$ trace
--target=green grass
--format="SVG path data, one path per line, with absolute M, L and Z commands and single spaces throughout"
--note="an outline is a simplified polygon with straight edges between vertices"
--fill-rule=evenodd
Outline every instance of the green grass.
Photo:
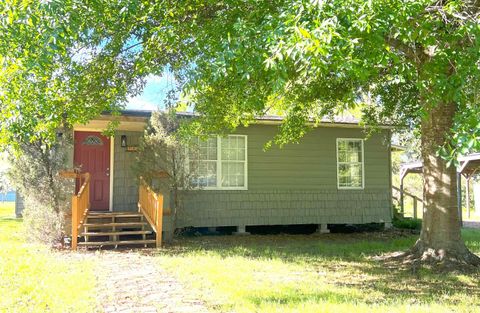
M 177 275 L 192 291 L 205 300 L 212 309 L 222 312 L 339 312 L 480 312 L 480 274 L 436 274 L 427 269 L 422 269 L 415 272 L 405 268 L 398 268 L 375 261 L 371 257 L 379 254 L 407 249 L 416 241 L 416 235 L 393 233 L 330 234 L 326 235 L 231 236 L 183 238 L 167 249 L 148 251 L 156 257 L 158 265 Z M 94 254 L 83 254 L 54 252 L 41 245 L 26 242 L 21 221 L 14 218 L 13 205 L 0 205 L 0 312 L 96 312 L 95 295 Z M 464 239 L 472 251 L 480 254 L 480 230 L 463 230 Z
M 463 214 L 462 212 L 462 217 L 465 222 L 465 220 L 476 221 L 480 221 L 480 213 L 475 212 L 475 208 L 472 206 L 470 209 L 470 218 L 468 218 L 467 209 L 468 208 L 464 207 L 462 208 Z
M 12 203 L 0 203 L 0 312 L 94 312 L 96 303 L 94 290 L 95 286 L 95 277 L 93 273 L 93 263 L 81 260 L 80 256 L 68 253 L 54 252 L 39 244 L 29 243 L 25 240 L 25 233 L 22 226 L 22 220 L 14 218 L 14 208 Z
M 480 277 L 478 273 L 468 275 L 454 274 L 435 274 L 425 268 L 414 273 L 408 269 L 393 268 L 370 258 L 385 252 L 405 250 L 415 242 L 416 235 L 365 233 L 300 236 L 259 236 L 237 237 L 233 236 L 192 238 L 179 240 L 173 247 L 157 253 L 158 263 L 174 273 L 201 296 L 211 307 L 220 311 L 251 312 L 455 312 L 480 312 Z M 480 231 L 466 230 L 463 235 L 469 247 L 476 253 L 480 253 Z

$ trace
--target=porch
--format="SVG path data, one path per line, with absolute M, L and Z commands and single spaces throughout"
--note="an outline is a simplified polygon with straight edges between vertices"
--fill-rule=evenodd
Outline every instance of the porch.
M 169 215 L 169 210 L 164 210 L 163 206 L 164 202 L 164 196 L 159 193 L 155 193 L 142 178 L 139 179 L 138 196 L 138 211 L 125 212 L 97 211 L 91 210 L 91 173 L 64 172 L 60 174 L 65 178 L 71 178 L 75 179 L 78 190 L 72 195 L 71 204 L 71 249 L 76 250 L 79 246 L 87 248 L 94 248 L 127 246 L 160 247 L 162 243 L 163 221 L 163 215 Z

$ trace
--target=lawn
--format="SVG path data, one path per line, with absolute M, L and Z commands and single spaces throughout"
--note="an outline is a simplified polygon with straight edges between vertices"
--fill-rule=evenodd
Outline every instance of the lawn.
M 173 246 L 159 250 L 143 250 L 146 254 L 155 256 L 158 266 L 176 275 L 190 291 L 202 298 L 214 311 L 223 312 L 401 312 L 480 312 L 480 273 L 466 274 L 437 274 L 425 269 L 414 271 L 410 269 L 393 267 L 371 259 L 376 255 L 387 252 L 405 250 L 415 242 L 417 235 L 398 232 L 313 235 L 216 236 L 194 237 L 178 239 Z M 21 220 L 13 218 L 13 205 L 0 206 L 0 312 L 97 312 L 95 270 L 97 253 L 82 253 L 54 252 L 41 245 L 25 242 Z M 476 253 L 480 253 L 480 230 L 464 230 L 464 237 L 469 247 Z
M 436 274 L 424 269 L 414 272 L 409 269 L 390 268 L 370 257 L 386 252 L 403 250 L 415 243 L 416 235 L 404 234 L 361 233 L 355 234 L 252 236 L 240 237 L 231 236 L 190 238 L 177 241 L 172 248 L 157 253 L 158 263 L 175 273 L 179 278 L 199 294 L 213 308 L 219 311 L 250 312 L 456 312 L 480 312 L 480 274 Z M 464 230 L 464 237 L 472 251 L 480 253 L 480 231 Z
M 28 243 L 25 238 L 21 220 L 14 218 L 14 211 L 13 204 L 0 203 L 0 312 L 91 312 L 95 310 L 95 277 L 93 273 L 93 263 L 81 259 L 81 256 L 68 253 L 54 252 L 39 244 Z

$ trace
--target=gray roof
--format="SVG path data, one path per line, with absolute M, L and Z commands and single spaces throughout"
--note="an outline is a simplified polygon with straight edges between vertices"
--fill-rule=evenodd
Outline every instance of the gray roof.
M 469 177 L 476 174 L 480 171 L 480 153 L 476 152 L 477 153 L 472 153 L 467 155 L 458 157 L 459 165 L 457 172 Z M 423 161 L 417 161 L 413 162 L 401 164 L 400 175 L 401 177 L 405 177 L 408 173 L 422 173 L 423 167 Z
M 345 124 L 359 125 L 360 120 L 350 115 L 343 115 L 341 116 L 327 117 L 323 117 L 321 120 L 322 123 Z M 264 121 L 281 122 L 286 118 L 284 116 L 274 115 L 264 115 L 262 116 L 257 116 L 255 119 L 258 121 Z M 177 114 L 180 116 L 190 116 L 188 117 L 200 116 L 199 114 L 191 112 L 178 112 Z
M 339 115 L 331 117 L 324 117 L 321 119 L 321 123 L 341 124 L 358 125 L 360 124 L 360 120 L 356 118 L 351 115 L 346 114 L 344 115 Z M 152 112 L 151 110 L 121 110 L 120 113 L 124 116 L 144 117 L 146 118 L 150 117 Z M 262 121 L 281 122 L 286 118 L 284 116 L 274 115 L 265 115 L 256 117 L 256 121 Z M 200 114 L 192 112 L 178 112 L 177 114 L 178 116 L 191 117 L 200 116 Z M 111 114 L 111 112 L 104 112 L 104 114 Z
M 328 117 L 323 117 L 321 120 L 322 123 L 327 123 L 346 124 L 354 124 L 358 125 L 361 121 L 353 116 L 345 115 L 338 116 Z M 257 120 L 276 121 L 283 121 L 285 117 L 276 115 L 266 115 L 264 116 L 256 117 Z

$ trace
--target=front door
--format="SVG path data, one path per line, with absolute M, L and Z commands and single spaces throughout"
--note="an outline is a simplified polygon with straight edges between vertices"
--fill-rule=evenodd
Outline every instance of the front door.
M 84 173 L 88 172 L 91 176 L 90 189 L 90 194 L 91 210 L 102 211 L 109 210 L 110 188 L 110 138 L 102 135 L 100 132 L 90 132 L 76 131 L 74 134 L 74 166 Z

